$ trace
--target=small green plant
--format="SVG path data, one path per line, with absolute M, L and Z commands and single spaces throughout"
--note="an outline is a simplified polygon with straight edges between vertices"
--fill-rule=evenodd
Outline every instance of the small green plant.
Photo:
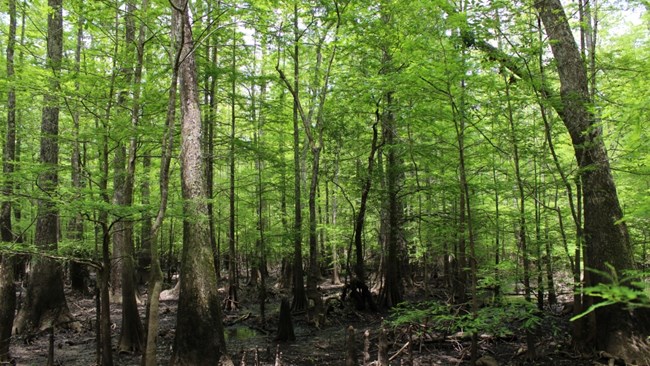
M 468 312 L 458 312 L 456 307 L 436 301 L 428 301 L 414 304 L 403 303 L 393 309 L 391 316 L 386 322 L 391 326 L 395 327 L 414 324 L 424 324 L 429 328 L 439 332 L 448 334 L 460 331 L 470 333 L 486 333 L 498 336 L 506 336 L 514 334 L 522 329 L 535 329 L 541 321 L 541 317 L 534 304 L 527 302 L 515 302 L 505 303 L 499 306 L 489 306 L 479 309 L 476 315 Z
M 631 270 L 623 272 L 622 277 L 619 277 L 614 267 L 610 264 L 606 262 L 606 266 L 611 270 L 608 272 L 592 269 L 588 270 L 599 275 L 608 280 L 608 283 L 600 283 L 594 286 L 587 287 L 583 289 L 583 294 L 602 299 L 602 300 L 592 305 L 585 311 L 571 318 L 571 322 L 577 320 L 602 307 L 618 304 L 624 305 L 627 309 L 646 308 L 650 308 L 650 298 L 648 295 L 648 285 L 644 280 L 649 274 L 645 271 Z
M 392 310 L 391 315 L 387 322 L 390 326 L 395 327 L 414 324 L 425 324 L 441 332 L 450 332 L 454 327 L 455 318 L 452 314 L 452 310 L 449 305 L 436 301 L 425 301 L 417 303 L 401 303 Z

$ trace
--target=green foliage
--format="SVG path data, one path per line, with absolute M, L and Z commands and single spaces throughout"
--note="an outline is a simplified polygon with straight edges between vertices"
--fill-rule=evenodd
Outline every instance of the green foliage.
M 428 301 L 413 304 L 403 303 L 393 309 L 387 323 L 394 327 L 417 324 L 445 334 L 459 332 L 476 333 L 474 334 L 485 333 L 497 336 L 504 336 L 516 334 L 523 329 L 534 330 L 540 323 L 542 318 L 539 312 L 532 303 L 524 301 L 515 301 L 507 302 L 499 306 L 488 306 L 480 308 L 476 314 L 469 313 L 456 306 L 445 304 L 438 301 Z
M 588 270 L 606 279 L 606 282 L 600 283 L 594 286 L 587 287 L 583 289 L 583 294 L 602 299 L 589 307 L 586 311 L 571 318 L 572 322 L 589 314 L 599 308 L 618 304 L 622 305 L 631 310 L 641 308 L 650 308 L 650 294 L 648 286 L 647 279 L 650 275 L 649 271 L 625 271 L 621 277 L 618 276 L 614 267 L 606 262 L 606 266 L 610 269 L 610 272 L 601 271 L 593 269 Z

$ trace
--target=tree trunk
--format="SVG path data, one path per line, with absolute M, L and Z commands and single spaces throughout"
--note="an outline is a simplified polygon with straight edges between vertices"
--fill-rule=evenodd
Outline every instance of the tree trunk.
M 401 226 L 402 218 L 402 206 L 398 192 L 400 184 L 401 168 L 396 146 L 397 128 L 393 109 L 393 93 L 388 91 L 384 97 L 385 109 L 381 116 L 382 122 L 383 137 L 386 147 L 386 207 L 386 239 L 387 253 L 384 263 L 384 271 L 383 286 L 380 292 L 380 301 L 382 305 L 389 308 L 394 306 L 403 301 L 403 284 L 400 269 L 399 251 L 402 234 Z
M 205 162 L 208 201 L 208 214 L 210 233 L 211 245 L 213 252 L 215 267 L 215 272 L 218 278 L 220 277 L 219 254 L 217 247 L 217 235 L 215 225 L 214 202 L 214 181 L 215 143 L 214 139 L 215 131 L 215 117 L 217 113 L 216 89 L 217 83 L 217 76 L 210 73 L 206 73 L 204 82 L 206 91 L 204 99 L 204 103 L 208 106 L 204 123 L 206 133 L 205 140 L 205 149 L 206 153 Z M 206 56 L 213 65 L 217 65 L 218 47 L 215 42 L 214 46 L 209 38 L 205 41 L 206 51 Z M 212 10 L 212 2 L 207 2 L 207 10 L 208 16 L 207 23 L 206 34 L 211 34 L 214 20 L 211 17 L 214 10 L 218 14 L 220 11 L 220 1 L 217 1 L 217 9 Z M 220 25 L 217 18 L 215 27 Z
M 59 103 L 58 93 L 63 44 L 62 0 L 48 0 L 48 5 L 51 9 L 48 15 L 47 62 L 52 73 L 49 88 L 44 97 L 41 124 L 40 162 L 44 169 L 38 178 L 38 185 L 48 197 L 56 196 L 58 181 L 58 155 Z M 53 326 L 72 327 L 73 320 L 66 302 L 63 285 L 63 275 L 61 265 L 54 260 L 46 257 L 34 259 L 33 271 L 28 285 L 24 303 L 16 321 L 18 332 L 24 332 L 37 329 L 43 330 Z M 38 202 L 36 222 L 35 243 L 39 250 L 56 253 L 58 246 L 58 210 L 54 202 L 42 197 Z
M 160 294 L 162 290 L 163 275 L 160 263 L 161 259 L 156 238 L 162 226 L 167 206 L 169 186 L 169 174 L 174 138 L 174 127 L 176 116 L 176 109 L 178 78 L 180 47 L 174 47 L 177 53 L 172 56 L 172 72 L 167 109 L 165 133 L 161 142 L 161 156 L 159 180 L 160 194 L 160 201 L 157 215 L 149 233 L 150 241 L 151 267 L 148 292 L 148 304 L 146 312 L 147 321 L 146 344 L 141 364 L 143 366 L 157 366 L 157 352 L 156 348 L 159 324 L 159 308 Z
M 589 90 L 587 73 L 584 63 L 565 14 L 562 4 L 559 0 L 540 0 L 535 3 L 549 38 L 552 51 L 557 64 L 560 83 L 560 104 L 556 104 L 555 108 L 563 121 L 571 137 L 577 162 L 580 168 L 584 203 L 585 267 L 609 273 L 608 264 L 612 265 L 619 274 L 623 271 L 634 268 L 632 253 L 629 236 L 625 222 L 621 220 L 623 216 L 603 139 L 602 128 L 598 126 L 591 106 L 592 102 Z M 650 361 L 650 349 L 647 345 L 633 349 L 629 345 L 636 341 L 634 333 L 641 333 L 639 338 L 643 339 L 647 329 L 635 329 L 624 311 L 616 306 L 599 308 L 596 312 L 596 329 L 595 340 L 599 347 L 637 362 L 646 363 Z M 590 273 L 586 286 L 609 282 L 607 278 L 595 273 Z
M 144 43 L 143 24 L 139 28 L 139 39 L 135 39 L 135 4 L 130 0 L 127 4 L 127 11 L 125 19 L 126 27 L 125 40 L 127 49 L 129 53 L 128 57 L 132 57 L 135 51 L 135 67 L 128 66 L 127 75 L 133 74 L 132 86 L 133 92 L 131 114 L 131 128 L 133 133 L 129 140 L 129 145 L 125 156 L 126 160 L 122 163 L 125 168 L 124 173 L 124 180 L 121 186 L 115 186 L 116 194 L 115 200 L 118 205 L 128 207 L 132 206 L 133 202 L 137 142 L 135 136 L 139 124 L 140 110 L 140 100 Z M 133 222 L 130 218 L 126 218 L 121 225 L 116 225 L 116 231 L 113 237 L 121 239 L 123 259 L 122 274 L 122 324 L 120 336 L 118 343 L 118 352 L 125 352 L 130 353 L 143 351 L 144 345 L 144 331 L 137 305 L 137 290 L 135 280 L 135 262 L 133 232 Z M 126 105 L 126 100 L 121 101 Z
M 293 230 L 294 252 L 292 268 L 293 270 L 293 285 L 292 290 L 293 294 L 292 309 L 295 311 L 307 308 L 307 300 L 304 285 L 302 255 L 302 215 L 301 192 L 300 142 L 298 107 L 298 100 L 294 96 L 293 101 L 293 144 L 294 166 L 294 221 Z M 294 84 L 293 88 L 297 91 L 299 87 L 299 47 L 300 33 L 298 27 L 298 2 L 294 0 L 294 50 L 293 54 L 294 62 Z
M 332 240 L 332 260 L 333 264 L 332 283 L 333 284 L 337 285 L 341 283 L 340 276 L 339 251 L 338 244 L 338 240 Z M 331 207 L 330 214 L 331 216 L 330 223 L 332 227 L 336 227 L 337 223 L 338 209 L 338 198 L 336 192 L 331 193 Z M 337 148 L 336 156 L 334 164 L 334 174 L 333 181 L 336 186 L 338 184 L 339 174 L 340 151 Z M 326 182 L 326 192 L 328 186 Z
M 13 327 L 16 304 L 16 296 L 14 282 L 14 278 L 13 259 L 10 255 L 5 253 L 0 256 L 0 362 L 3 363 L 11 360 L 10 351 L 10 344 Z
M 548 305 L 553 306 L 557 304 L 557 295 L 555 290 L 554 273 L 553 246 L 551 242 L 549 234 L 550 230 L 548 222 L 548 217 L 546 217 L 545 220 L 544 236 L 545 252 L 545 258 L 544 263 L 546 271 L 547 282 L 548 292 Z
M 275 340 L 281 342 L 295 341 L 295 336 L 292 317 L 291 316 L 291 309 L 288 301 L 285 297 L 281 301 L 278 324 L 278 333 Z
M 326 99 L 331 69 L 336 53 L 336 43 L 338 39 L 338 32 L 341 19 L 338 7 L 335 2 L 337 19 L 335 24 L 334 45 L 321 80 L 322 54 L 322 46 L 329 34 L 330 26 L 325 29 L 324 36 L 319 38 L 316 47 L 316 63 L 314 67 L 315 82 L 312 88 L 313 92 L 311 105 L 306 113 L 300 98 L 299 67 L 299 43 L 303 33 L 299 30 L 298 3 L 294 1 L 293 28 L 294 32 L 293 71 L 294 82 L 291 84 L 279 66 L 279 59 L 276 68 L 282 81 L 293 97 L 294 107 L 293 113 L 294 129 L 294 158 L 296 179 L 300 178 L 299 140 L 298 117 L 300 117 L 308 145 L 305 145 L 305 153 L 308 149 L 312 154 L 312 167 L 309 191 L 309 268 L 307 282 L 309 298 L 315 301 L 318 313 L 321 300 L 317 288 L 317 282 L 320 278 L 319 256 L 316 207 L 316 202 L 318 187 L 320 157 L 323 147 L 323 107 Z M 302 225 L 302 216 L 298 221 L 300 185 L 298 180 L 296 186 L 296 228 Z M 294 293 L 294 310 L 296 306 L 303 307 L 301 303 L 302 299 L 297 300 Z M 294 276 L 294 280 L 298 279 L 298 275 L 302 275 L 301 268 Z M 296 240 L 296 254 L 301 243 Z M 301 263 L 296 262 L 298 258 L 294 256 L 294 267 Z M 294 290 L 298 285 L 294 282 Z
M 377 125 L 381 119 L 378 110 L 376 112 L 376 122 L 372 125 L 373 131 L 373 135 L 371 145 L 371 149 L 368 158 L 368 164 L 365 178 L 362 186 L 361 195 L 361 199 L 358 212 L 355 219 L 354 236 L 355 253 L 356 259 L 354 271 L 358 280 L 365 283 L 365 275 L 363 253 L 363 245 L 362 238 L 365 221 L 365 217 L 367 206 L 367 202 L 372 184 L 372 180 L 375 161 L 375 155 L 379 147 L 378 144 L 378 136 Z
M 501 247 L 500 240 L 501 235 L 500 232 L 500 202 L 499 187 L 498 185 L 496 163 L 493 154 L 493 170 L 492 170 L 494 189 L 495 211 L 494 223 L 495 221 L 495 230 L 494 237 L 495 235 L 494 258 L 494 273 L 495 279 L 494 294 L 496 299 L 499 299 L 501 295 L 501 277 L 499 267 L 500 263 L 500 259 L 499 252 Z
M 382 139 L 384 143 L 384 154 L 386 154 L 385 179 L 386 188 L 385 205 L 382 209 L 385 213 L 386 247 L 387 256 L 384 258 L 383 285 L 380 291 L 380 300 L 382 306 L 389 307 L 395 306 L 403 300 L 403 285 L 400 268 L 400 261 L 401 257 L 399 251 L 402 246 L 402 223 L 403 209 L 399 192 L 403 178 L 400 158 L 397 150 L 398 138 L 397 124 L 394 110 L 394 90 L 385 90 L 382 97 L 383 111 L 380 116 L 382 132 Z M 386 44 L 382 45 L 381 54 L 381 64 L 380 75 L 389 78 L 395 73 L 391 51 L 385 39 Z M 381 3 L 381 21 L 384 26 L 391 26 L 391 19 L 390 9 L 386 9 Z
M 113 360 L 112 351 L 111 330 L 110 307 L 110 289 L 109 289 L 111 270 L 111 264 L 109 251 L 110 245 L 110 227 L 105 221 L 101 223 L 102 231 L 102 264 L 98 274 L 99 284 L 99 295 L 100 299 L 99 314 L 99 327 L 98 342 L 102 347 L 98 347 L 101 351 L 100 357 L 101 361 L 101 366 L 113 366 Z
M 73 130 L 72 149 L 70 158 L 72 187 L 75 197 L 80 197 L 83 188 L 81 160 L 81 153 L 79 133 L 80 129 L 80 108 L 79 103 L 73 103 L 73 110 L 70 111 L 73 123 Z M 86 287 L 85 279 L 87 275 L 87 269 L 80 263 L 71 259 L 69 265 L 70 281 L 72 289 L 84 294 L 89 290 Z M 76 41 L 74 71 L 77 77 L 74 84 L 75 92 L 79 92 L 80 88 L 79 77 L 80 70 L 82 45 L 84 32 L 83 31 L 85 20 L 83 16 L 80 16 L 77 22 L 77 36 Z M 73 214 L 67 226 L 67 238 L 73 241 L 81 242 L 83 239 L 83 229 L 84 227 L 82 214 L 77 212 Z M 74 253 L 77 255 L 82 255 L 86 253 Z
M 368 288 L 365 281 L 365 264 L 363 256 L 363 246 L 362 237 L 364 228 L 368 197 L 370 192 L 375 161 L 375 155 L 379 147 L 377 125 L 381 119 L 378 109 L 376 112 L 376 122 L 372 125 L 373 135 L 371 145 L 371 150 L 368 157 L 368 164 L 365 178 L 362 186 L 360 206 L 354 221 L 354 241 L 356 261 L 354 269 L 355 277 L 350 283 L 350 287 L 353 291 L 360 290 L 357 297 L 358 299 L 357 308 L 361 310 L 365 309 L 367 304 L 371 310 L 376 311 L 376 305 Z
M 251 92 L 252 119 L 257 122 L 256 131 L 254 138 L 255 145 L 258 152 L 255 157 L 255 165 L 257 172 L 256 192 L 257 200 L 257 230 L 259 235 L 256 241 L 256 247 L 257 253 L 255 257 L 256 261 L 256 266 L 253 271 L 259 273 L 260 280 L 258 286 L 258 297 L 260 308 L 260 316 L 263 324 L 266 318 L 265 307 L 267 295 L 266 286 L 266 280 L 268 276 L 267 265 L 265 229 L 266 231 L 267 221 L 265 218 L 267 204 L 265 198 L 264 170 L 265 166 L 263 159 L 261 141 L 264 134 L 265 115 L 261 107 L 265 101 L 266 87 L 266 82 L 263 82 L 260 88 L 260 106 L 259 117 L 257 110 L 257 104 L 255 92 L 255 84 L 252 85 Z M 257 43 L 255 43 L 255 52 L 257 49 Z M 256 64 L 253 69 L 257 69 Z
M 214 365 L 219 363 L 226 350 L 221 310 L 209 233 L 209 226 L 207 221 L 206 186 L 205 171 L 202 166 L 203 154 L 201 147 L 201 128 L 195 58 L 193 52 L 193 43 L 188 0 L 173 5 L 173 31 L 180 39 L 181 48 L 180 57 L 181 63 L 179 68 L 181 109 L 181 164 L 183 209 L 186 219 L 183 225 L 183 247 L 180 278 L 181 285 L 178 306 L 177 323 L 171 365 Z
M 530 254 L 528 249 L 526 219 L 524 182 L 521 174 L 520 167 L 519 145 L 517 132 L 515 128 L 515 124 L 509 86 L 509 82 L 504 79 L 507 103 L 507 113 L 511 136 L 513 152 L 513 161 L 515 169 L 515 176 L 517 184 L 518 202 L 518 226 L 516 232 L 516 236 L 517 244 L 522 255 L 523 263 L 523 275 L 524 295 L 526 302 L 532 302 L 531 295 L 532 295 L 530 279 Z M 530 329 L 526 329 L 527 355 L 531 359 L 535 357 L 535 344 L 533 335 Z
M 16 0 L 9 0 L 9 34 L 6 52 L 7 56 L 7 79 L 10 84 L 8 93 L 6 138 L 3 153 L 3 175 L 7 178 L 2 190 L 3 195 L 8 199 L 0 205 L 0 238 L 5 243 L 9 243 L 15 240 L 12 228 L 12 222 L 11 217 L 12 213 L 10 200 L 13 194 L 13 181 L 10 177 L 14 170 L 14 166 L 16 146 L 16 99 L 15 88 L 12 84 L 14 80 L 14 52 L 16 40 Z M 14 272 L 13 259 L 8 253 L 0 254 L 0 362 L 8 362 L 11 358 L 9 353 L 16 306 L 16 296 L 14 282 Z
M 228 233 L 229 251 L 229 260 L 228 269 L 229 273 L 228 280 L 228 297 L 224 308 L 229 311 L 235 310 L 239 307 L 237 294 L 238 286 L 238 268 L 236 248 L 236 209 L 235 180 L 236 160 L 235 162 L 236 136 L 236 113 L 235 109 L 236 77 L 236 56 L 235 52 L 236 48 L 235 29 L 233 28 L 232 52 L 231 87 L 231 110 L 230 133 L 229 166 L 229 229 Z

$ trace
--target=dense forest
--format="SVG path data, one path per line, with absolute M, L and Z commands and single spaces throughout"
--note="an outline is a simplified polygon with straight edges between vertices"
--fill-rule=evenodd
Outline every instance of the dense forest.
M 604 364 L 650 364 L 650 298 L 646 288 L 650 233 L 650 150 L 648 126 L 650 99 L 650 3 L 645 0 L 415 0 L 250 0 L 6 0 L 0 6 L 0 94 L 2 158 L 0 198 L 0 365 L 41 362 L 11 355 L 36 338 L 45 341 L 47 365 L 56 365 L 55 332 L 91 334 L 86 357 L 75 364 L 114 365 L 123 354 L 133 355 L 141 365 L 210 365 L 254 362 L 237 355 L 225 330 L 234 323 L 245 322 L 282 344 L 297 342 L 294 331 L 315 334 L 335 324 L 344 341 L 334 348 L 339 365 L 435 364 L 415 356 L 415 344 L 457 341 L 452 364 L 497 365 L 484 339 L 521 341 L 513 364 L 553 364 L 543 346 L 549 319 L 561 319 L 568 341 L 555 345 L 567 354 L 605 358 Z M 362 335 L 370 318 L 379 336 Z M 173 328 L 163 330 L 163 317 L 173 317 Z M 83 319 L 75 309 L 82 301 L 88 305 Z M 269 357 L 282 364 L 274 345 Z M 387 356 L 386 336 L 392 340 L 391 357 Z

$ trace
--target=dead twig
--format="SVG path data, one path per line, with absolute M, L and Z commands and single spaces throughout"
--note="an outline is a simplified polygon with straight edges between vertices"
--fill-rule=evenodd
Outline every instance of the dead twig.
M 410 341 L 407 341 L 394 355 L 389 358 L 389 361 L 392 361 L 397 357 L 410 345 Z

